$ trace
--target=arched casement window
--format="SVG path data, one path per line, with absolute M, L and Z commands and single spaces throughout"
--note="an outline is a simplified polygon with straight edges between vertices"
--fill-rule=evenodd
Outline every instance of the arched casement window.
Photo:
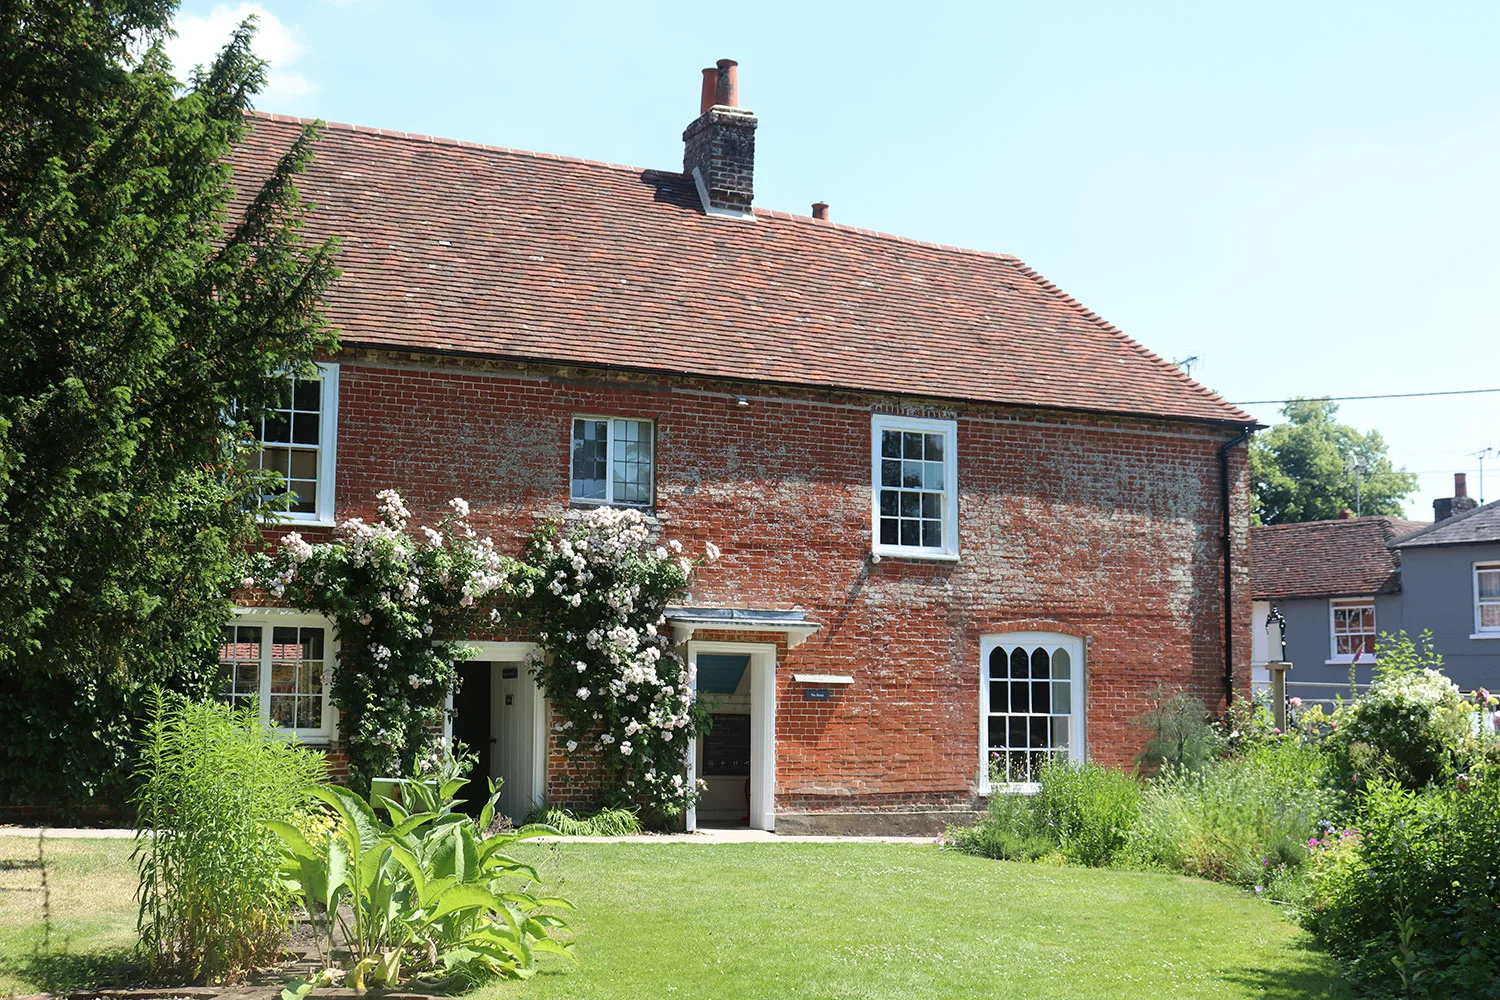
M 980 731 L 980 792 L 987 795 L 992 785 L 1001 789 L 1026 790 L 1036 787 L 1042 766 L 1049 760 L 1084 761 L 1084 669 L 1082 641 L 1075 637 L 1052 633 L 1027 632 L 981 636 Z

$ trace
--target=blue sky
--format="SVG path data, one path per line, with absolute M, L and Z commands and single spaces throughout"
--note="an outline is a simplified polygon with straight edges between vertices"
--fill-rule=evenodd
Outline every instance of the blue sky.
M 1173 360 L 1195 355 L 1194 376 L 1234 400 L 1500 387 L 1500 342 L 1493 308 L 1500 288 L 1500 144 L 1500 3 L 861 3 L 617 4 L 402 3 L 379 0 L 182 4 L 178 63 L 206 60 L 244 9 L 262 12 L 261 50 L 274 64 L 261 109 L 651 167 L 680 168 L 682 129 L 696 113 L 701 68 L 724 56 L 739 60 L 742 104 L 758 113 L 756 204 L 800 213 L 824 199 L 836 221 L 952 244 L 1016 254 L 1155 352 Z M 1408 512 L 1430 519 L 1432 497 L 1451 495 L 1452 472 L 1466 471 L 1477 495 L 1478 449 L 1500 445 L 1500 393 L 1467 397 L 1342 403 L 1341 419 L 1386 434 L 1395 461 L 1422 476 Z M 1500 453 L 1486 463 L 1486 499 L 1500 499 Z M 1249 407 L 1265 423 L 1279 419 L 1275 405 Z

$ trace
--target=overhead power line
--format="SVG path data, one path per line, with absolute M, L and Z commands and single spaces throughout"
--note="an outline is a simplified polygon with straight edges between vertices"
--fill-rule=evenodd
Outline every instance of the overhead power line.
M 1310 396 L 1291 399 L 1266 399 L 1234 402 L 1230 405 L 1243 406 L 1254 405 L 1285 404 L 1305 400 L 1350 401 L 1467 395 L 1500 392 L 1500 387 L 1486 389 L 1454 390 L 1425 392 L 1338 396 Z

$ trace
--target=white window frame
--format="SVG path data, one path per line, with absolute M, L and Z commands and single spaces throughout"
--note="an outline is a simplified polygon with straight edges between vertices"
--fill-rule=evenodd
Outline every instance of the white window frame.
M 573 505 L 627 507 L 640 510 L 648 510 L 654 507 L 658 456 L 657 426 L 653 418 L 618 414 L 609 415 L 579 413 L 570 417 L 568 424 L 567 470 L 569 501 Z M 651 441 L 651 457 L 649 481 L 649 498 L 644 502 L 615 500 L 614 495 L 615 430 L 613 422 L 617 420 L 645 423 L 650 429 Z M 591 421 L 602 421 L 606 423 L 606 454 L 605 499 L 573 496 L 573 468 L 574 428 L 578 420 Z
M 273 511 L 277 520 L 284 523 L 311 526 L 332 526 L 336 524 L 335 500 L 335 484 L 339 387 L 339 364 L 330 362 L 314 364 L 320 373 L 321 382 L 318 457 L 318 485 L 314 512 L 304 512 L 277 510 Z
M 232 619 L 225 625 L 262 627 L 258 704 L 260 721 L 269 724 L 270 717 L 271 673 L 269 666 L 272 628 L 279 627 L 321 628 L 325 631 L 324 643 L 325 663 L 323 679 L 322 708 L 323 727 L 317 728 L 276 728 L 276 733 L 289 735 L 304 743 L 321 745 L 333 742 L 337 736 L 337 713 L 331 703 L 332 674 L 340 645 L 331 621 L 321 616 L 274 608 L 237 608 Z
M 1356 661 L 1356 656 L 1360 665 L 1373 664 L 1377 661 L 1375 653 L 1345 654 L 1338 653 L 1338 635 L 1335 631 L 1336 609 L 1342 607 L 1369 607 L 1375 622 L 1375 629 L 1372 634 L 1378 642 L 1379 630 L 1379 617 L 1376 601 L 1372 596 L 1364 598 L 1331 598 L 1328 603 L 1329 641 L 1329 658 L 1326 664 L 1348 664 Z
M 979 714 L 978 737 L 979 754 L 978 795 L 987 796 L 995 792 L 1033 793 L 1041 789 L 1038 783 L 1009 783 L 997 785 L 991 781 L 989 736 L 990 698 L 989 659 L 995 648 L 1014 646 L 1043 646 L 1067 651 L 1070 659 L 1070 712 L 1071 726 L 1068 756 L 1071 762 L 1082 765 L 1087 759 L 1086 689 L 1087 679 L 1084 642 L 1081 638 L 1060 633 L 1038 632 L 1015 632 L 980 636 L 979 675 Z
M 1482 624 L 1482 609 L 1484 605 L 1496 604 L 1500 602 L 1488 600 L 1481 601 L 1479 587 L 1479 576 L 1481 572 L 1500 572 L 1500 562 L 1489 561 L 1473 563 L 1472 576 L 1474 607 L 1474 631 L 1470 639 L 1500 639 L 1500 626 L 1486 626 Z
M 957 448 L 957 421 L 909 417 L 894 414 L 874 413 L 871 422 L 871 550 L 873 555 L 932 560 L 955 561 L 959 559 Z M 881 449 L 882 433 L 887 430 L 944 435 L 944 480 L 942 520 L 943 544 L 941 548 L 884 544 L 880 540 Z

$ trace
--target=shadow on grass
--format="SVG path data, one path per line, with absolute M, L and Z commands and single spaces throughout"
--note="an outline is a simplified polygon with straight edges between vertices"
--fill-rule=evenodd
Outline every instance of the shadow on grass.
M 86 987 L 115 987 L 141 985 L 146 980 L 146 968 L 143 960 L 133 948 L 123 947 L 104 951 L 75 953 L 63 951 L 38 952 L 17 956 L 0 956 L 0 970 L 37 985 L 44 992 L 58 994 Z
M 1335 960 L 1308 942 L 1294 947 L 1286 962 L 1275 969 L 1249 968 L 1227 970 L 1222 976 L 1225 981 L 1243 986 L 1247 994 L 1268 1000 L 1348 1000 L 1354 996 L 1351 988 L 1343 977 Z

